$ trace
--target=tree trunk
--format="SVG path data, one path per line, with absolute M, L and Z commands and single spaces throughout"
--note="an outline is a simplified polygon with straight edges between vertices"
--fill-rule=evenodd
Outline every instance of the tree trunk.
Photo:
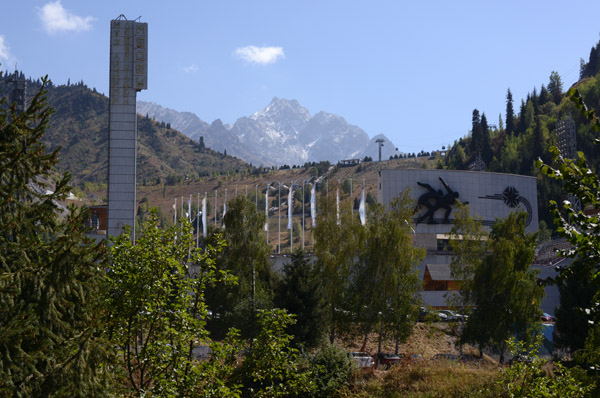
M 336 326 L 332 325 L 330 330 L 330 334 L 329 341 L 330 339 L 330 344 L 334 344 L 335 338 L 335 327 Z
M 366 350 L 366 345 L 368 341 L 369 331 L 370 333 L 370 328 L 365 331 L 365 334 L 362 346 L 361 345 L 360 351 L 363 352 Z
M 381 352 L 382 341 L 383 335 L 383 319 L 381 319 L 380 323 L 380 327 L 378 339 L 378 354 L 382 353 Z

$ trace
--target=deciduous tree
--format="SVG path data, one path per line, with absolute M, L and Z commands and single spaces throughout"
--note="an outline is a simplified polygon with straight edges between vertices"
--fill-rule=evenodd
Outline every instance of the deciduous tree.
M 481 347 L 492 346 L 500 350 L 500 361 L 503 362 L 506 349 L 506 340 L 515 334 L 524 339 L 531 337 L 532 326 L 539 318 L 539 307 L 543 293 L 543 288 L 537 284 L 536 272 L 528 267 L 533 260 L 536 243 L 536 235 L 525 233 L 526 213 L 510 213 L 506 219 L 498 220 L 493 226 L 490 235 L 489 252 L 478 267 L 474 270 L 473 281 L 473 299 L 476 306 L 465 326 L 464 335 L 465 340 L 476 343 Z

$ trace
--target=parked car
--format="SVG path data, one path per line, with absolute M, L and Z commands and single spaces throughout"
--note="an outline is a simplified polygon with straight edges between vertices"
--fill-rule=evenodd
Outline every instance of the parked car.
M 351 352 L 350 354 L 352 358 L 359 368 L 369 368 L 374 366 L 374 361 L 372 356 L 365 352 Z
M 540 318 L 542 322 L 554 322 L 554 317 L 549 314 L 545 312 L 543 312 L 542 316 Z
M 457 313 L 451 310 L 440 310 L 439 312 L 446 315 L 445 321 L 451 322 L 455 322 L 462 321 L 463 319 L 463 315 Z
M 481 359 L 479 356 L 471 354 L 461 354 L 459 360 L 462 362 L 475 362 L 480 360 Z
M 434 355 L 433 360 L 439 360 L 456 361 L 459 359 L 458 355 L 447 353 L 441 353 Z
M 446 316 L 442 316 L 439 311 L 435 311 L 425 307 L 421 307 L 418 319 L 419 322 L 432 321 L 437 322 L 445 319 L 442 319 Z
M 400 362 L 404 356 L 404 354 L 400 354 L 382 353 L 378 353 L 376 357 L 376 361 L 378 365 L 385 366 L 386 369 L 388 369 L 393 365 Z

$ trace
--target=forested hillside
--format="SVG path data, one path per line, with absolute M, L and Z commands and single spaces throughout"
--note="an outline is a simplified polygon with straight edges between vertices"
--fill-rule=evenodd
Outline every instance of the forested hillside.
M 48 85 L 48 102 L 55 111 L 50 120 L 50 125 L 42 138 L 49 151 L 61 147 L 58 168 L 73 174 L 73 183 L 78 186 L 86 182 L 107 182 L 108 142 L 108 98 L 94 89 L 90 89 L 82 81 L 71 85 L 69 81 L 66 85 Z M 199 142 L 195 142 L 166 124 L 156 122 L 146 117 L 138 115 L 138 158 L 137 169 L 138 183 L 145 185 L 160 182 L 177 183 L 187 178 L 191 179 L 216 173 L 241 172 L 251 167 L 243 161 L 209 149 Z M 3 73 L 0 79 L 0 95 L 9 95 L 13 88 L 11 81 L 15 77 L 14 73 Z M 27 101 L 40 89 L 41 82 L 27 78 Z M 25 79 L 23 72 L 19 72 L 19 79 Z
M 506 113 L 492 120 L 482 111 L 474 109 L 472 115 L 471 134 L 456 141 L 444 159 L 443 167 L 451 169 L 464 169 L 485 167 L 487 171 L 540 176 L 539 170 L 534 167 L 534 159 L 541 158 L 545 163 L 550 161 L 549 147 L 557 144 L 557 126 L 560 120 L 572 118 L 576 126 L 577 151 L 583 151 L 593 168 L 597 171 L 600 157 L 597 146 L 593 145 L 595 137 L 589 124 L 566 96 L 560 74 L 552 71 L 547 82 L 533 88 L 526 98 L 520 100 L 520 104 L 516 104 L 509 87 L 506 96 Z M 591 50 L 588 62 L 581 60 L 580 79 L 575 85 L 579 90 L 588 106 L 598 110 L 600 103 L 600 81 L 598 57 L 600 42 Z M 552 219 L 547 207 L 548 200 L 553 199 L 559 201 L 564 200 L 562 191 L 557 183 L 544 178 L 538 178 L 538 199 L 540 214 L 540 220 L 552 227 Z

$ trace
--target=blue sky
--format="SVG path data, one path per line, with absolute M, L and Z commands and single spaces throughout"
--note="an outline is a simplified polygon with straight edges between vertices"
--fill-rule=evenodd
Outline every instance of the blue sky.
M 485 112 L 491 124 L 497 124 L 499 113 L 504 118 L 506 89 L 510 87 L 518 110 L 521 99 L 535 87 L 547 84 L 550 73 L 555 70 L 561 75 L 566 89 L 578 78 L 580 57 L 587 59 L 590 49 L 599 39 L 600 1 L 418 1 L 247 1 L 126 1 L 24 0 L 4 2 L 0 27 L 0 60 L 3 70 L 13 70 L 15 62 L 25 74 L 36 78 L 48 74 L 55 84 L 82 80 L 102 93 L 108 93 L 109 22 L 120 14 L 149 23 L 149 65 L 148 90 L 140 93 L 138 99 L 152 101 L 179 111 L 191 111 L 209 123 L 218 118 L 228 124 L 265 107 L 273 97 L 296 99 L 313 114 L 322 110 L 340 115 L 372 136 L 383 132 L 403 152 L 429 151 L 449 144 L 468 133 L 473 108 Z

